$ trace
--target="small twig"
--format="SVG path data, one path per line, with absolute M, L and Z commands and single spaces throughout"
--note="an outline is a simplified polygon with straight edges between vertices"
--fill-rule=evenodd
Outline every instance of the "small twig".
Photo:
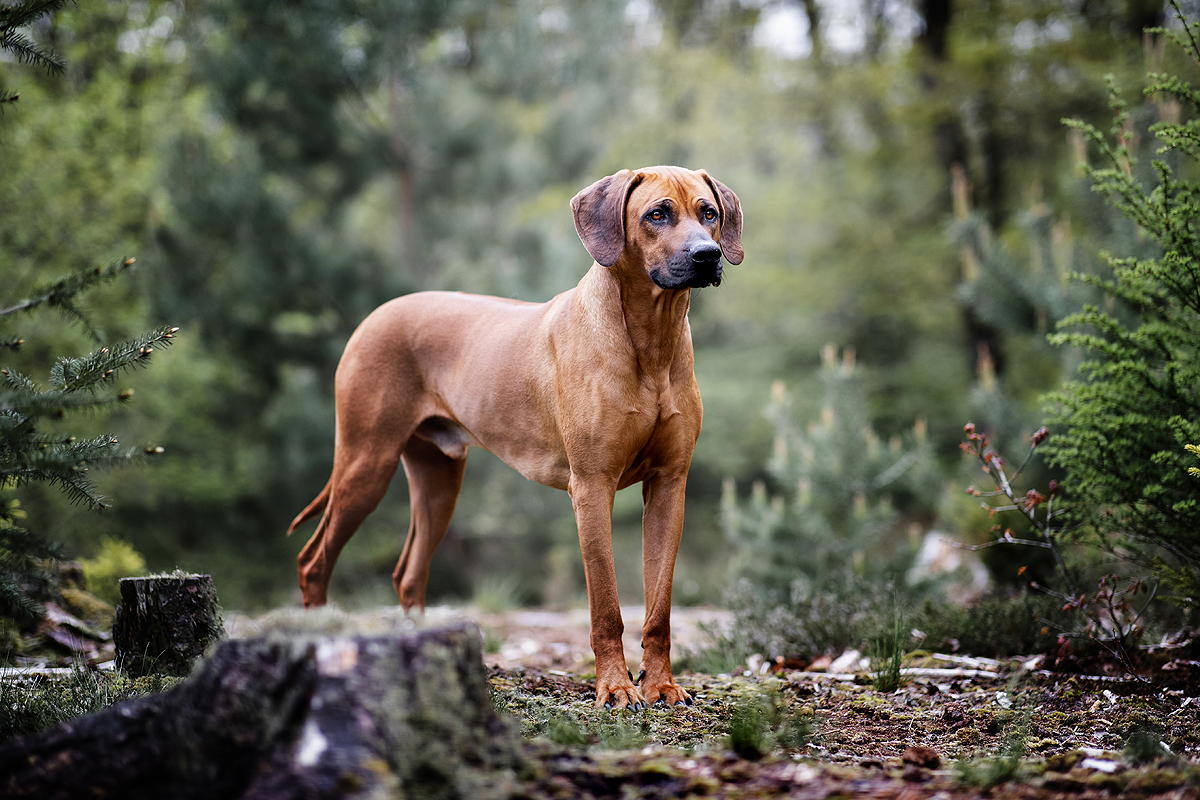
M 1054 550 L 1053 545 L 1034 540 L 1013 538 L 1002 538 L 976 545 L 967 545 L 956 542 L 951 542 L 952 546 L 956 548 L 971 551 L 975 551 L 980 550 L 998 545 L 1021 545 Z

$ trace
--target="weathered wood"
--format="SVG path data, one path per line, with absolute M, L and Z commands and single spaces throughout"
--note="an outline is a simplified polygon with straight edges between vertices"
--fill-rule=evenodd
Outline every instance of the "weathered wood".
M 120 579 L 121 604 L 117 608 L 113 631 L 117 667 L 133 677 L 151 674 L 163 674 L 183 677 L 190 674 L 196 661 L 202 657 L 207 648 L 224 638 L 225 632 L 218 610 L 216 593 L 211 576 L 177 572 L 172 574 Z
M 191 679 L 166 693 L 132 701 L 0 748 L 0 796 L 16 798 L 152 798 L 273 800 L 360 797 L 503 798 L 515 793 L 522 752 L 514 729 L 495 715 L 490 701 L 477 629 L 470 625 L 426 630 L 321 631 L 302 620 L 258 638 L 225 642 Z M 317 626 L 328 626 L 328 618 L 318 617 Z
M 252 778 L 256 765 L 282 742 L 292 741 L 299 729 L 300 715 L 316 682 L 316 664 L 285 641 L 254 646 L 244 642 L 231 642 L 220 648 L 194 678 L 167 692 L 129 701 L 102 712 L 74 720 L 44 734 L 12 742 L 0 750 L 0 795 L 6 798 L 140 798 L 163 797 L 196 798 L 237 797 Z

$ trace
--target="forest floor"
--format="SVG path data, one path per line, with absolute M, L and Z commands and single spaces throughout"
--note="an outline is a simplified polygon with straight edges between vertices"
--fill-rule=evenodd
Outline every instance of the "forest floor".
M 728 611 L 680 607 L 673 611 L 673 653 L 678 681 L 695 697 L 695 705 L 619 712 L 596 709 L 587 612 L 519 609 L 493 614 L 470 608 L 429 608 L 427 625 L 467 619 L 480 626 L 493 702 L 525 740 L 528 759 L 522 791 L 530 798 L 752 798 L 770 796 L 805 798 L 1029 798 L 1182 798 L 1200 800 L 1200 666 L 1195 647 L 1155 654 L 1153 674 L 1133 678 L 1100 664 L 1074 672 L 1053 671 L 1042 657 L 995 659 L 923 652 L 910 653 L 896 690 L 876 689 L 869 662 L 853 650 L 807 663 L 754 656 L 723 675 L 688 671 L 689 654 L 712 644 L 708 630 L 732 624 Z M 633 672 L 638 670 L 641 608 L 624 608 L 626 657 Z M 232 637 L 254 636 L 262 621 L 242 614 L 225 613 L 226 629 Z M 404 617 L 398 606 L 349 612 L 351 616 L 384 620 Z M 14 684 L 7 697 L 28 704 L 28 694 Z M 106 643 L 90 661 L 93 665 L 112 657 Z
M 1151 679 L 1051 672 L 1040 658 L 990 659 L 916 652 L 908 663 L 901 688 L 886 693 L 874 689 L 867 661 L 853 651 L 797 669 L 755 658 L 730 674 L 712 675 L 682 671 L 677 679 L 697 700 L 693 706 L 615 712 L 596 709 L 586 611 L 515 610 L 497 615 L 469 609 L 430 608 L 429 623 L 465 617 L 481 625 L 494 704 L 519 725 L 533 764 L 525 790 L 537 798 L 802 797 L 1005 798 L 1200 797 L 1200 662 L 1179 658 L 1164 661 Z M 709 641 L 701 625 L 729 625 L 727 611 L 680 608 L 673 613 L 675 659 Z M 627 659 L 637 673 L 641 608 L 625 608 Z M 234 617 L 226 623 L 235 636 L 243 624 Z M 395 609 L 359 613 L 396 614 Z

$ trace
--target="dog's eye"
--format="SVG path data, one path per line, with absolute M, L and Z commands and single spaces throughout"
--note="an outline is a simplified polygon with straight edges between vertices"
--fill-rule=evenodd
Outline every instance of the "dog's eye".
M 648 215 L 648 219 L 657 222 L 665 221 L 667 217 L 664 211 L 660 209 L 653 209 Z
M 706 207 L 702 213 L 704 220 L 709 221 L 715 221 L 718 217 L 718 213 L 714 208 L 710 207 Z

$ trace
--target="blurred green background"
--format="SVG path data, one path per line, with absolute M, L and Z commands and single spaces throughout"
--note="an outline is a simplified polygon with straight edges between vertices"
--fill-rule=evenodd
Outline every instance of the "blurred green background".
M 161 323 L 181 326 L 177 345 L 124 382 L 137 396 L 110 416 L 69 420 L 63 430 L 114 431 L 125 444 L 157 443 L 167 452 L 151 464 L 100 478 L 114 506 L 99 516 L 77 510 L 47 487 L 20 487 L 27 527 L 64 543 L 81 558 L 127 542 L 151 568 L 211 572 L 225 606 L 252 611 L 297 600 L 294 557 L 313 527 L 285 538 L 288 523 L 324 485 L 332 463 L 334 370 L 347 337 L 371 309 L 394 295 L 435 287 L 542 301 L 576 284 L 591 262 L 575 234 L 567 201 L 581 187 L 621 168 L 666 163 L 706 169 L 738 193 L 744 208 L 744 264 L 728 268 L 721 288 L 694 291 L 691 320 L 706 421 L 689 477 L 687 518 L 674 591 L 677 604 L 714 602 L 755 551 L 731 531 L 727 509 L 796 488 L 779 486 L 791 426 L 817 441 L 839 421 L 855 421 L 825 461 L 818 489 L 869 507 L 852 543 L 856 559 L 913 554 L 929 529 L 974 542 L 990 525 L 962 492 L 971 480 L 956 445 L 969 418 L 1012 445 L 1040 425 L 1039 396 L 1075 370 L 1072 352 L 1048 346 L 1044 334 L 1084 298 L 1068 271 L 1099 272 L 1101 248 L 1132 255 L 1148 245 L 1093 194 L 1077 167 L 1087 153 L 1061 119 L 1074 116 L 1108 128 L 1106 73 L 1124 89 L 1140 127 L 1178 112 L 1139 95 L 1148 70 L 1196 71 L 1144 27 L 1168 23 L 1161 3 L 1144 0 L 803 0 L 458 0 L 313 0 L 301 3 L 82 0 L 32 32 L 68 61 L 61 77 L 0 60 L 0 72 L 22 98 L 0 115 L 0 304 L 61 273 L 136 255 L 138 273 L 87 297 L 92 318 L 112 341 Z M 504 594 L 511 603 L 582 604 L 583 574 L 568 496 L 528 482 L 485 452 L 474 451 L 452 528 L 433 565 L 431 602 Z M 395 601 L 389 580 L 409 523 L 403 476 L 341 556 L 330 596 L 347 606 Z M 26 344 L 11 365 L 43 379 L 54 357 L 89 350 L 83 332 L 46 313 L 20 322 Z M 635 486 L 617 496 L 613 528 L 622 601 L 640 603 L 640 493 Z M 848 463 L 858 447 L 882 470 L 919 450 L 904 482 L 868 492 Z M 1015 581 L 1015 567 L 996 552 L 994 581 Z

